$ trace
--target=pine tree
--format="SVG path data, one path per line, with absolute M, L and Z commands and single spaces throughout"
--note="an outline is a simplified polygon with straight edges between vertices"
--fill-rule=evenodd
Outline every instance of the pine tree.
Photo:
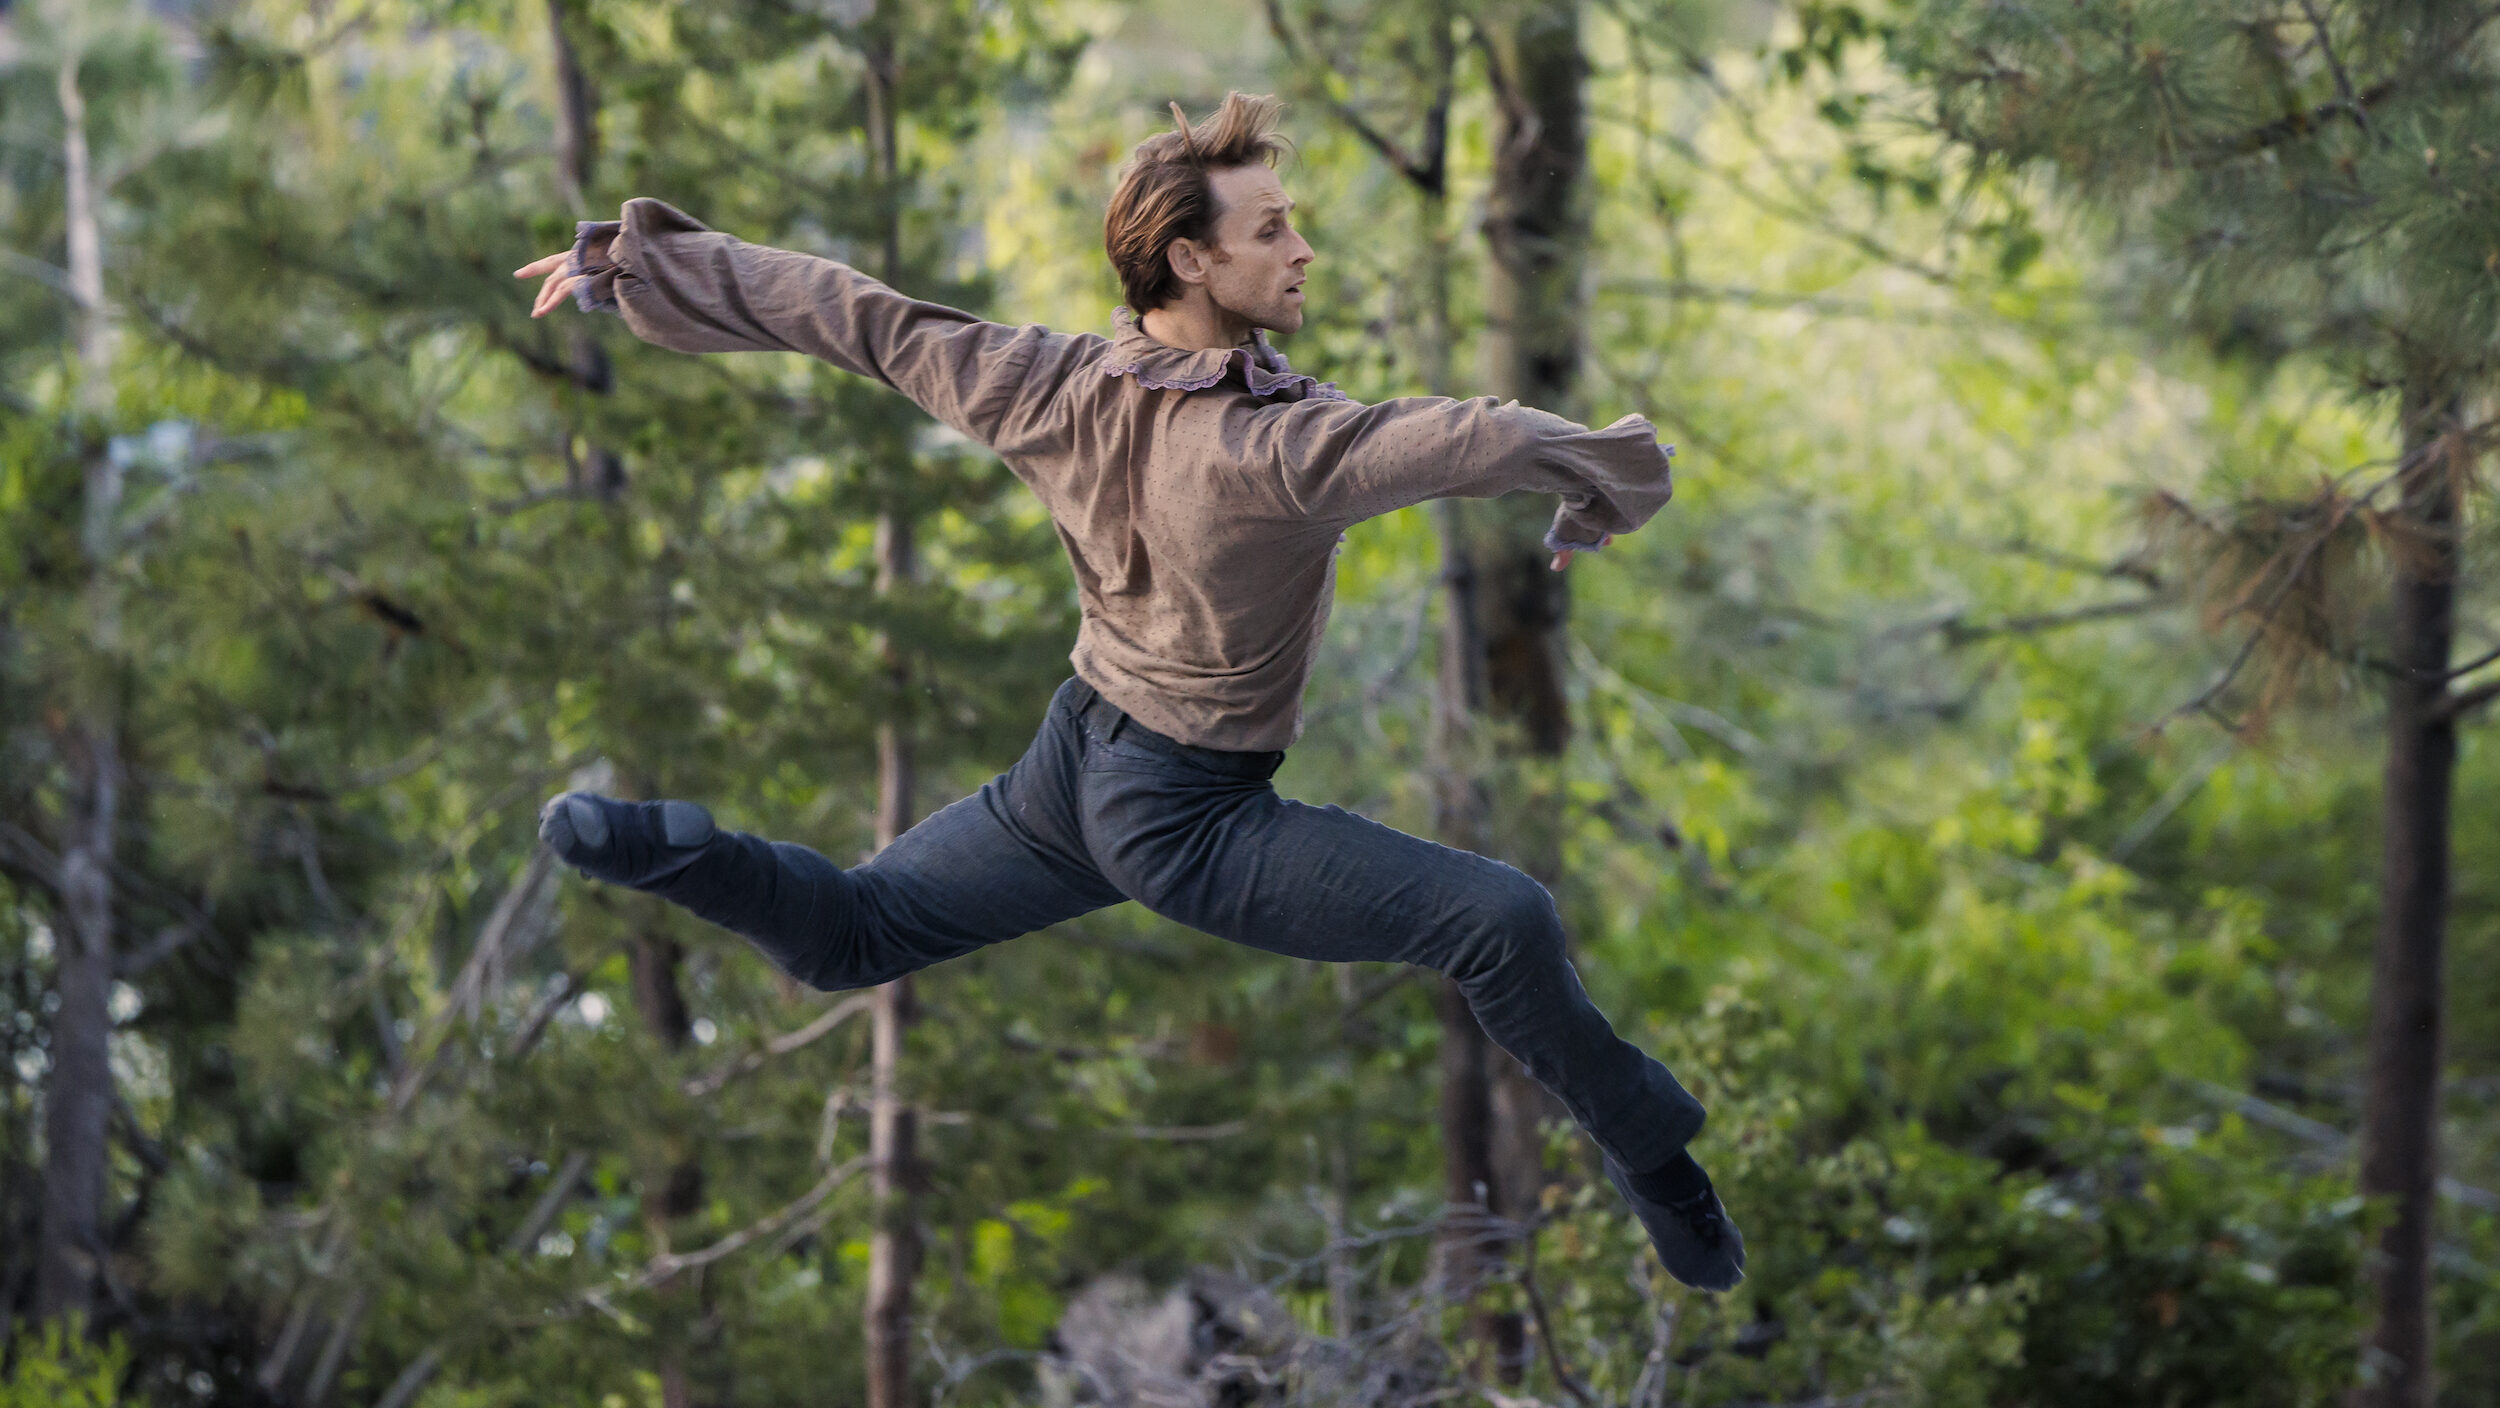
M 2302 500 L 2247 503 L 2199 529 L 2243 568 L 2221 584 L 2226 617 L 2245 618 L 2246 645 L 2191 706 L 2218 712 L 2246 699 L 2239 668 L 2253 659 L 2328 655 L 2377 676 L 2386 706 L 2379 909 L 2360 1187 L 2392 1206 L 2374 1271 L 2378 1316 L 2364 1359 L 2363 1403 L 2421 1406 L 2433 1396 L 2432 1253 L 2437 1187 L 2444 945 L 2450 898 L 2450 815 L 2459 723 L 2500 689 L 2464 681 L 2492 659 L 2454 660 L 2460 613 L 2476 604 L 2465 576 L 2474 467 L 2489 443 L 2500 328 L 2500 59 L 2489 6 L 2437 0 L 2089 0 L 2052 9 L 1941 2 L 1917 9 L 1893 35 L 1894 55 L 1933 90 L 1937 129 L 1984 173 L 2043 167 L 2102 210 L 2124 256 L 2137 312 L 2253 361 L 2312 358 L 2338 369 L 2355 396 L 2388 408 L 2399 444 L 2391 463 L 2365 465 Z M 2381 573 L 2368 581 L 2345 573 L 2365 532 Z M 2366 614 L 2343 609 L 2358 592 L 2372 599 Z

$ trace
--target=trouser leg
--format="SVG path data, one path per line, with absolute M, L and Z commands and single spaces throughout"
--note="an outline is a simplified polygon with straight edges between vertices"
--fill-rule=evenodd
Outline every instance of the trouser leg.
M 750 940 L 779 968 L 812 987 L 831 990 L 870 986 L 1121 901 L 1123 896 L 1097 872 L 1083 847 L 1075 816 L 1077 747 L 1063 689 L 1023 759 L 975 793 L 929 816 L 868 862 L 846 870 L 810 848 L 723 829 L 673 873 L 640 886 Z
M 1280 799 L 1266 783 L 1214 776 L 1179 759 L 1089 737 L 1083 813 L 1096 865 L 1115 885 L 1160 914 L 1224 938 L 1290 956 L 1327 961 L 1396 961 L 1432 968 L 1454 979 L 1486 1033 L 1559 1098 L 1605 1150 L 1630 1169 L 1663 1165 L 1700 1130 L 1704 1111 L 1662 1065 L 1616 1034 L 1589 998 L 1565 953 L 1563 929 L 1550 896 L 1530 878 L 1508 865 L 1419 839 L 1333 807 L 1313 807 Z

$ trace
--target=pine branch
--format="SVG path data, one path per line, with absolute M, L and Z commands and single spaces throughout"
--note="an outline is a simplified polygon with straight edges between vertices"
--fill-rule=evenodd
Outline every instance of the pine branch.
M 2159 573 L 2131 556 L 2107 562 L 2062 551 L 2016 538 L 2000 544 L 2002 550 L 2069 571 L 2119 580 L 2133 581 L 2149 589 L 2160 591 L 2166 584 Z
M 2385 475 L 2352 498 L 2335 502 L 2327 522 L 2303 543 L 2280 576 L 2259 615 L 2257 622 L 2229 663 L 2206 688 L 2190 700 L 2170 710 L 2143 731 L 2148 734 L 2160 733 L 2171 723 L 2190 714 L 2212 714 L 2215 703 L 2243 671 L 2269 633 L 2272 624 L 2291 597 L 2303 571 L 2351 513 L 2370 504 L 2384 490 L 2414 468 L 2425 455 L 2444 441 L 2429 441 L 2400 457 L 2395 466 Z M 2217 715 L 2218 721 L 2235 730 L 2238 725 Z
M 2320 15 L 2314 0 L 2300 0 L 2302 10 L 2312 26 L 2345 108 L 2365 133 L 2369 130 L 2368 118 L 2356 97 L 2349 74 L 2336 50 L 2326 22 Z
M 2398 91 L 2399 83 L 2388 79 L 2348 99 L 2343 97 L 2257 127 L 2228 140 L 2212 144 L 2203 157 L 2192 165 L 2203 167 L 2264 151 L 2318 130 L 2341 114 L 2350 116 L 2366 128 L 2366 111 Z
M 2035 634 L 2074 625 L 2144 614 L 2172 604 L 2167 597 L 2154 596 L 2134 600 L 2099 603 L 2066 611 L 2014 616 L 1991 622 L 1963 623 L 1957 614 L 1934 624 L 1948 646 L 1954 647 L 1998 636 Z

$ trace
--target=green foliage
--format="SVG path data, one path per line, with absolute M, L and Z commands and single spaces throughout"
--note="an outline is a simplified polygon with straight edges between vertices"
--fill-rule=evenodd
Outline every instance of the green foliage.
M 126 1401 L 122 1391 L 129 1370 L 130 1353 L 117 1337 L 99 1344 L 84 1337 L 76 1325 L 53 1321 L 21 1332 L 7 1347 L 5 1372 L 0 1372 L 0 1408 L 115 1408 Z
M 877 390 L 789 358 L 677 358 L 569 311 L 534 323 L 507 272 L 627 195 L 657 194 L 738 235 L 881 265 L 885 213 L 900 213 L 896 282 L 1004 318 L 1099 330 L 1116 295 L 1100 259 L 1100 201 L 1129 142 L 1228 87 L 1299 92 L 1291 186 L 1316 247 L 1314 319 L 1287 351 L 1367 400 L 1470 375 L 1492 95 L 1457 13 L 1447 202 L 1426 206 L 1331 106 L 1414 140 L 1448 12 L 1431 4 L 1287 6 L 1322 74 L 1278 71 L 1260 6 L 578 4 L 560 10 L 595 97 L 599 141 L 580 209 L 561 193 L 549 16 L 539 5 L 239 5 L 204 20 L 191 68 L 145 29 L 98 79 L 119 345 L 106 423 L 73 416 L 59 302 L 35 280 L 0 281 L 0 1130 L 10 1286 L 32 1241 L 55 848 L 71 813 L 61 718 L 79 680 L 116 680 L 131 763 L 120 887 L 130 1013 L 114 1035 L 131 1116 L 114 1172 L 130 1352 L 25 1339 L 12 1373 L 163 1401 L 240 1400 L 300 1313 L 290 1393 L 345 1322 L 338 1401 L 366 1402 L 431 1353 L 430 1403 L 655 1403 L 678 1371 L 723 1403 L 852 1401 L 868 1229 L 856 1179 L 804 1198 L 863 1149 L 864 1021 L 788 1042 L 824 1014 L 730 937 L 533 862 L 534 806 L 577 775 L 713 803 L 728 823 L 855 856 L 869 844 L 876 722 L 897 719 L 920 748 L 924 809 L 965 793 L 1022 747 L 1075 623 L 1051 528 L 1006 472 Z M 1702 7 L 1624 3 L 1588 9 L 1594 241 L 1584 383 L 1593 419 L 1645 410 L 1681 445 L 1678 500 L 1654 526 L 1573 567 L 1571 753 L 1520 780 L 1564 798 L 1562 898 L 1591 990 L 1712 1103 L 1701 1151 L 1753 1240 L 1753 1278 L 1725 1299 L 1675 1291 L 1567 1132 L 1533 1271 L 1487 1293 L 1552 1327 L 1520 1392 L 1563 1401 L 1556 1365 L 1604 1402 L 2324 1403 L 2353 1373 L 2363 1222 L 2335 1149 L 2249 1120 L 2251 1108 L 2349 1130 L 2374 847 L 2367 737 L 2319 715 L 2267 756 L 2157 721 L 2223 664 L 2142 544 L 2147 491 L 2305 482 L 2387 453 L 2384 420 L 2335 395 L 2340 329 L 2430 302 L 2470 341 L 2480 99 L 2433 86 L 2316 123 L 2276 158 L 2312 201 L 2356 181 L 2435 272 L 2401 279 L 2359 212 L 2301 226 L 2249 170 L 2218 180 L 2181 154 L 2334 92 L 2318 49 L 2254 88 L 2253 8 L 2132 7 L 2147 28 L 2063 50 L 2012 6 Z M 1022 1402 L 1059 1313 L 1095 1277 L 1235 1265 L 1269 1281 L 1313 1334 L 1334 1334 L 1329 1240 L 1353 1243 L 1358 1349 L 1404 1355 L 1403 1326 L 1443 1334 L 1433 1370 L 1469 1394 L 1461 1312 L 1415 1309 L 1439 1190 L 1430 985 L 1288 963 L 1181 931 L 1129 906 L 931 971 L 904 1067 L 930 1161 L 921 1371 L 953 1404 Z M 1358 527 L 1286 791 L 1427 830 L 1436 537 L 1420 512 Z M 2472 875 L 2459 902 L 2454 1174 L 2492 1186 L 2500 894 Z M 24 58 L 0 87 L 6 248 L 57 261 L 61 202 L 50 79 Z M 126 629 L 108 654 L 84 634 L 81 465 L 101 448 L 131 467 L 116 560 Z M 2142 338 L 2106 292 L 2140 285 L 2260 319 L 2272 376 Z M 2489 1218 L 2454 1218 L 2440 1295 L 2456 1383 L 2500 1343 Z M 869 53 L 896 55 L 900 174 L 879 181 L 863 138 Z M 880 596 L 870 521 L 890 509 L 920 524 L 921 580 Z M 2493 840 L 2491 761 L 2471 740 L 2458 822 L 2469 846 Z M 2113 219 L 2157 235 L 2159 280 L 2076 236 Z M 2326 11 L 2353 71 L 2393 55 L 2353 4 Z M 1434 260 L 1448 268 L 1449 345 L 1420 345 Z M 2059 180 L 2055 112 L 2100 114 Z M 653 1263 L 753 1233 L 733 1254 L 668 1278 Z M 1926 111 L 1917 75 L 1994 72 Z M 2275 221 L 2244 246 L 2198 239 L 2232 213 Z M 911 643 L 911 687 L 889 683 L 879 637 Z

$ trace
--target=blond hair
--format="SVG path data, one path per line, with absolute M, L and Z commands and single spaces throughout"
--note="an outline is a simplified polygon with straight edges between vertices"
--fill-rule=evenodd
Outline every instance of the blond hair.
M 1176 238 L 1210 242 L 1220 211 L 1210 179 L 1210 172 L 1257 163 L 1273 166 L 1293 145 L 1275 129 L 1283 105 L 1277 98 L 1231 92 L 1214 115 L 1193 126 L 1176 102 L 1171 105 L 1176 129 L 1146 138 L 1135 148 L 1107 209 L 1104 246 L 1121 282 L 1125 302 L 1139 314 L 1176 300 L 1181 288 L 1165 254 Z

